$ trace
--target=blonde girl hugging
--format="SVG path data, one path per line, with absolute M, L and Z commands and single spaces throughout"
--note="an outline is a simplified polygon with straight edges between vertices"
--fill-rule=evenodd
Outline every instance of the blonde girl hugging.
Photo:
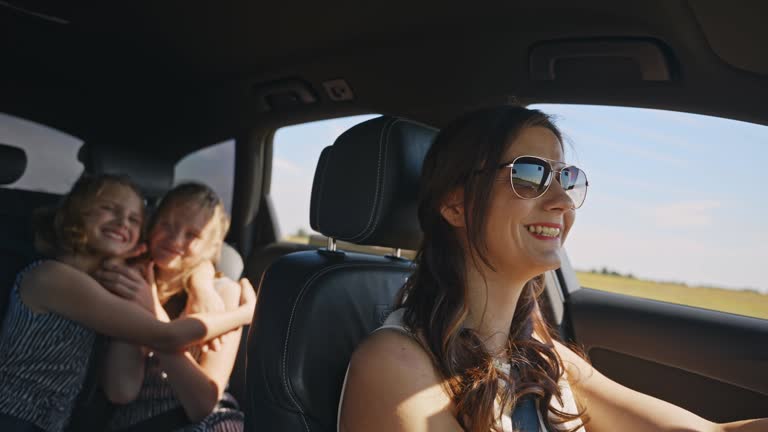
M 113 341 L 108 352 L 103 382 L 108 398 L 119 405 L 110 424 L 110 430 L 123 431 L 181 430 L 188 431 L 239 431 L 243 429 L 243 416 L 233 398 L 225 392 L 235 360 L 241 336 L 240 328 L 208 343 L 177 353 L 161 353 L 131 342 Z M 217 274 L 215 268 L 229 224 L 229 219 L 221 201 L 212 189 L 202 184 L 190 183 L 178 186 L 164 196 L 148 228 L 148 249 L 158 302 L 163 306 L 155 311 L 158 320 L 173 321 L 202 312 L 233 311 L 239 307 L 240 289 L 238 284 Z M 134 295 L 138 303 L 147 303 L 140 298 L 148 291 L 138 272 L 129 267 L 108 262 L 98 275 L 104 286 L 117 294 L 127 297 Z
M 228 311 L 188 314 L 174 321 L 158 319 L 159 298 L 153 289 L 141 294 L 142 302 L 117 296 L 107 290 L 92 277 L 109 258 L 134 256 L 141 238 L 144 215 L 143 197 L 127 178 L 109 175 L 81 177 L 57 208 L 39 221 L 38 234 L 50 248 L 53 259 L 35 262 L 20 272 L 10 294 L 9 304 L 0 335 L 0 423 L 2 431 L 62 431 L 67 425 L 78 394 L 82 388 L 97 333 L 148 347 L 158 353 L 178 352 L 227 333 L 249 322 L 255 305 L 255 293 L 246 280 L 239 285 L 237 307 Z M 146 282 L 151 282 L 153 269 L 148 267 L 143 273 Z

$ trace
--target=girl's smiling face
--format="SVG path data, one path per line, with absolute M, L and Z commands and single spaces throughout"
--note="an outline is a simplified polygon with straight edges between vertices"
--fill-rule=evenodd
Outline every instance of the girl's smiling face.
M 130 188 L 120 184 L 107 182 L 82 213 L 83 226 L 85 230 L 86 246 L 90 252 L 106 256 L 123 256 L 130 252 L 136 245 L 140 238 L 143 219 L 143 204 L 141 198 Z
M 213 210 L 202 206 L 194 202 L 187 202 L 174 204 L 160 215 L 152 228 L 148 238 L 150 255 L 155 263 L 160 269 L 168 271 L 182 271 L 193 267 L 205 259 L 210 259 L 214 252 L 215 246 L 216 229 Z

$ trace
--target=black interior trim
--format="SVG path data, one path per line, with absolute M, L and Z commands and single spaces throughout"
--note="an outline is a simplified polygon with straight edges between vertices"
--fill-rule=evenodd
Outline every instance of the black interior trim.
M 636 357 L 601 348 L 594 348 L 587 352 L 593 364 L 601 373 L 618 382 L 637 391 L 668 401 L 672 401 L 679 406 L 715 422 L 728 422 L 765 416 L 768 405 L 768 395 L 724 383 L 716 379 L 704 376 Z
M 765 372 L 768 365 L 768 321 L 759 319 L 615 294 L 586 288 L 571 293 L 566 306 L 569 311 L 576 339 L 589 353 L 598 348 L 676 368 L 768 396 L 768 376 Z
M 544 42 L 536 45 L 531 49 L 530 58 L 530 72 L 532 80 L 572 80 L 577 79 L 594 80 L 605 74 L 598 69 L 614 61 L 619 60 L 628 65 L 631 72 L 637 72 L 637 76 L 613 76 L 612 81 L 670 81 L 672 77 L 670 62 L 666 55 L 665 50 L 658 41 L 653 40 L 626 38 L 605 38 L 599 39 L 552 41 Z M 571 62 L 575 60 L 583 60 L 585 68 L 584 74 L 576 77 L 563 73 L 569 69 L 559 70 L 558 63 Z M 608 72 L 617 72 L 615 69 Z

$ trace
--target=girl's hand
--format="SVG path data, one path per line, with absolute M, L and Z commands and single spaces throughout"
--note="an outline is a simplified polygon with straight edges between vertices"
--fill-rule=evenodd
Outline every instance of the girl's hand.
M 147 251 L 147 247 L 146 243 L 137 243 L 137 245 L 131 250 L 121 257 L 124 260 L 130 260 L 131 258 L 135 258 L 143 254 Z
M 104 261 L 99 269 L 94 272 L 93 277 L 105 288 L 114 294 L 129 300 L 136 300 L 142 291 L 147 291 L 144 275 L 137 269 L 127 266 L 121 258 L 112 258 Z
M 118 259 L 106 260 L 98 270 L 93 275 L 96 280 L 105 288 L 114 294 L 137 303 L 154 314 L 156 293 L 155 294 L 154 274 L 151 263 L 147 263 L 147 268 L 142 271 L 124 264 Z

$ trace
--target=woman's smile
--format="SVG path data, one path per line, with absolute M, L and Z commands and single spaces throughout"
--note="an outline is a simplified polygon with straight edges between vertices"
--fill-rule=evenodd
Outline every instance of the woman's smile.
M 526 230 L 534 237 L 540 240 L 551 241 L 556 240 L 560 240 L 560 237 L 562 229 L 562 225 L 560 224 L 541 222 L 525 225 Z

